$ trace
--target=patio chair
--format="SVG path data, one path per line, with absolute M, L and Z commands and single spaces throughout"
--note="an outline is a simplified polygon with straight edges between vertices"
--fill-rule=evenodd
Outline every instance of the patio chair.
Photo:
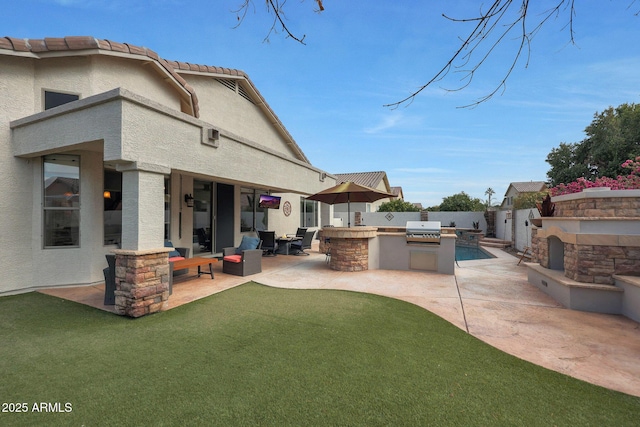
M 261 273 L 261 261 L 263 252 L 261 248 L 261 242 L 259 238 L 253 238 L 248 236 L 244 236 L 241 244 L 238 248 L 233 247 L 223 248 L 223 273 L 240 276 L 244 276 Z
M 204 251 L 211 251 L 212 247 L 212 243 L 210 238 L 208 234 L 204 228 L 198 228 L 196 231 L 197 236 L 199 245 L 200 245 L 200 249 Z
M 288 234 L 287 233 L 287 237 L 296 237 L 303 238 L 307 230 L 307 228 L 299 227 L 296 232 L 295 236 Z
M 276 256 L 276 252 L 278 248 L 278 243 L 275 235 L 275 231 L 259 231 L 260 241 L 261 239 L 262 243 L 261 249 L 263 250 L 263 255 Z
M 310 249 L 311 247 L 312 241 L 315 234 L 315 230 L 305 232 L 303 239 L 301 240 L 291 242 L 291 249 L 295 251 L 293 255 L 309 255 L 309 253 L 305 252 L 304 249 Z
M 108 267 L 103 270 L 105 281 L 105 286 L 104 305 L 115 305 L 115 292 L 116 288 L 115 277 L 115 255 L 107 254 L 106 256 Z

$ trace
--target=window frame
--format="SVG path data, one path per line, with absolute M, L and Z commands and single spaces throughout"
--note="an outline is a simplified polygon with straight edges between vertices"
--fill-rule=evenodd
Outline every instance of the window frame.
M 122 202 L 123 198 L 122 187 L 122 173 L 114 169 L 105 166 L 103 169 L 103 246 L 117 245 L 121 245 L 122 241 L 122 217 L 120 213 L 120 231 L 119 235 L 116 239 L 116 241 L 111 241 L 107 242 L 107 236 L 110 235 L 106 232 L 107 224 L 107 212 L 118 211 L 122 212 Z M 119 175 L 119 188 L 113 188 L 107 187 L 107 179 L 106 175 L 109 173 L 115 174 Z M 114 203 L 120 203 L 120 208 L 116 207 L 115 209 L 106 209 L 107 199 L 114 199 Z
M 312 228 L 313 227 L 318 227 L 318 217 L 319 201 L 309 200 L 301 196 L 300 201 L 300 227 Z M 313 224 L 308 224 L 306 220 L 308 213 L 313 213 Z M 311 204 L 313 207 L 312 211 L 310 212 L 307 209 L 307 204 Z
M 63 105 L 76 101 L 80 99 L 80 94 L 78 93 L 64 91 L 44 89 L 43 87 L 42 98 L 42 107 L 43 111 L 44 111 Z M 49 94 L 59 96 L 61 96 L 68 99 L 59 102 L 54 102 L 55 105 L 47 105 L 47 95 Z
M 261 208 L 258 206 L 258 202 L 260 194 L 270 194 L 266 190 L 254 188 L 241 188 L 240 193 L 240 213 L 241 217 L 240 224 L 240 233 L 247 233 L 268 230 L 268 224 L 269 208 Z M 243 197 L 250 194 L 253 199 L 248 204 L 252 209 L 251 211 L 247 210 L 242 210 L 245 208 Z M 243 213 L 247 213 L 251 212 L 251 224 L 243 226 Z M 261 223 L 265 228 L 256 227 L 258 223 L 257 219 L 259 213 L 265 214 Z
M 42 203 L 42 245 L 43 249 L 56 249 L 79 248 L 81 245 L 81 181 L 81 156 L 70 154 L 53 154 L 43 156 L 41 168 L 42 174 Z M 50 160 L 55 160 L 54 157 L 65 158 L 77 163 L 74 167 L 77 169 L 77 178 L 71 178 L 77 181 L 77 193 L 70 195 L 77 198 L 75 205 L 67 206 L 48 206 L 47 195 L 47 187 L 46 183 L 49 178 L 53 178 L 53 176 L 48 176 L 46 165 L 55 163 Z M 49 214 L 55 212 L 68 213 L 71 220 L 71 226 L 68 231 L 73 239 L 72 232 L 75 224 L 77 229 L 77 243 L 65 245 L 65 244 L 48 245 L 49 234 L 56 230 L 49 230 L 48 224 Z

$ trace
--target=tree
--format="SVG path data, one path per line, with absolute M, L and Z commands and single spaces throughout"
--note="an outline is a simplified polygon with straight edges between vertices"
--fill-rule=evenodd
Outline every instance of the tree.
M 388 202 L 382 203 L 378 208 L 377 212 L 417 212 L 421 210 L 412 203 L 399 199 L 395 199 Z
M 547 172 L 550 186 L 555 186 L 562 183 L 569 183 L 575 181 L 579 178 L 584 178 L 590 181 L 604 177 L 614 178 L 627 172 L 621 165 L 625 161 L 640 155 L 640 105 L 625 103 L 615 108 L 610 107 L 601 113 L 596 113 L 592 122 L 585 130 L 587 137 L 579 143 L 562 143 L 550 152 L 546 160 L 552 168 Z
M 519 210 L 520 209 L 527 209 L 536 208 L 536 205 L 544 200 L 545 196 L 550 193 L 547 191 L 541 191 L 543 192 L 524 193 L 520 193 L 515 199 L 513 203 L 513 209 Z
M 457 18 L 442 14 L 444 18 L 454 23 L 471 24 L 471 30 L 464 36 L 459 37 L 460 45 L 447 62 L 422 85 L 403 99 L 384 105 L 394 108 L 413 101 L 418 94 L 445 77 L 452 71 L 463 73 L 462 85 L 449 91 L 459 91 L 469 86 L 477 72 L 492 54 L 497 55 L 498 46 L 502 44 L 513 47 L 513 51 L 502 76 L 493 90 L 464 107 L 475 106 L 490 99 L 497 93 L 506 90 L 506 82 L 520 60 L 525 57 L 524 67 L 528 66 L 531 44 L 534 37 L 549 20 L 563 18 L 567 24 L 562 29 L 568 29 L 569 44 L 575 44 L 573 26 L 575 14 L 575 0 L 555 0 L 549 4 L 545 2 L 533 2 L 529 0 L 494 0 L 488 2 L 486 7 L 481 3 L 478 11 L 465 18 Z M 267 12 L 274 14 L 274 19 L 265 41 L 269 38 L 270 34 L 281 30 L 290 38 L 304 45 L 305 36 L 295 36 L 289 29 L 284 19 L 285 15 L 284 7 L 287 0 L 266 0 Z M 241 5 L 235 12 L 240 25 L 249 7 L 253 5 L 253 0 L 243 0 Z M 323 0 L 314 0 L 318 7 L 315 12 L 324 11 Z M 515 40 L 513 46 L 508 43 Z M 636 0 L 628 0 L 633 4 Z
M 443 198 L 443 202 L 440 204 L 439 211 L 485 211 L 485 205 L 480 199 L 476 198 L 472 198 L 467 194 L 463 191 L 454 195 Z
M 491 207 L 491 198 L 494 193 L 495 195 L 495 192 L 490 186 L 485 192 L 484 194 L 488 196 L 487 205 L 487 207 Z

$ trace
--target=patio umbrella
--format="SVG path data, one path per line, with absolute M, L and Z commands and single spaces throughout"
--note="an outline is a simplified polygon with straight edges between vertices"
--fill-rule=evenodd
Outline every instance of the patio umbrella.
M 397 197 L 395 195 L 357 184 L 353 182 L 345 182 L 307 197 L 308 200 L 314 200 L 329 204 L 335 204 L 348 203 L 348 227 L 350 227 L 350 202 L 373 202 L 385 198 Z

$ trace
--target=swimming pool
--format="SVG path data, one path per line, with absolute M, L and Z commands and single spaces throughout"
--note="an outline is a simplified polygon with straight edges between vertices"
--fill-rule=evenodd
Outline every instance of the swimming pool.
M 456 245 L 455 251 L 455 255 L 456 261 L 476 260 L 483 259 L 488 259 L 495 257 L 479 247 L 473 246 L 464 246 Z

